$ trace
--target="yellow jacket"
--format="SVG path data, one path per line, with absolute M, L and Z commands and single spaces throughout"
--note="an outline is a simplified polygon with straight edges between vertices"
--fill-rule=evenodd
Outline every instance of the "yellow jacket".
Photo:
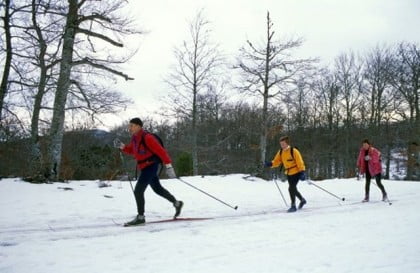
M 283 164 L 285 170 L 285 174 L 288 175 L 293 175 L 305 170 L 305 166 L 301 155 L 299 151 L 295 148 L 293 148 L 293 157 L 291 154 L 292 149 L 289 145 L 285 150 L 281 151 L 281 150 L 278 151 L 276 155 L 272 161 L 272 168 L 274 168 L 278 167 Z

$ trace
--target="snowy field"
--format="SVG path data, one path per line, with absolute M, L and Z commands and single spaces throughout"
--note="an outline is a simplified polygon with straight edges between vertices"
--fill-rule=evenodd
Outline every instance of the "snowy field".
M 97 181 L 75 181 L 68 183 L 36 185 L 25 183 L 17 179 L 4 179 L 0 181 L 0 272 L 32 273 L 65 272 L 73 273 L 148 272 L 280 272 L 341 273 L 345 272 L 366 273 L 420 272 L 420 245 L 419 241 L 420 225 L 420 182 L 383 181 L 393 205 L 380 201 L 381 195 L 379 189 L 371 184 L 371 203 L 362 203 L 364 182 L 353 179 L 327 180 L 316 184 L 340 197 L 345 197 L 346 201 L 341 201 L 316 187 L 300 181 L 299 188 L 309 204 L 296 213 L 285 213 L 286 207 L 275 184 L 258 179 L 244 180 L 241 174 L 225 176 L 187 177 L 183 179 L 233 206 L 239 206 L 238 211 L 230 208 L 177 180 L 163 180 L 162 184 L 185 203 L 181 217 L 213 217 L 209 220 L 157 223 L 134 227 L 123 227 L 116 225 L 132 219 L 136 212 L 134 199 L 128 182 L 110 181 L 110 187 L 99 188 Z M 149 188 L 146 192 L 146 221 L 171 218 L 174 212 L 172 205 L 158 196 Z M 287 183 L 278 183 L 288 203 Z

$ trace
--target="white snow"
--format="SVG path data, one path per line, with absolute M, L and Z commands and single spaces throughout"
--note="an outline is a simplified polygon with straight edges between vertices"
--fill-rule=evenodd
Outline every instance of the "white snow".
M 230 208 L 177 180 L 162 180 L 162 184 L 179 199 L 185 202 L 181 217 L 215 217 L 211 220 L 150 224 L 124 228 L 115 224 L 130 220 L 136 214 L 135 201 L 128 181 L 108 183 L 113 186 L 99 188 L 97 181 L 73 181 L 66 183 L 35 185 L 23 182 L 18 179 L 4 179 L 0 181 L 0 272 L 33 273 L 60 272 L 82 273 L 91 272 L 154 272 L 309 272 L 313 273 L 344 272 L 371 273 L 420 272 L 420 246 L 419 242 L 420 218 L 418 211 L 420 204 L 420 183 L 384 180 L 384 184 L 393 205 L 379 201 L 381 197 L 379 189 L 372 183 L 370 203 L 359 203 L 363 196 L 364 180 L 339 179 L 316 182 L 319 186 L 347 200 L 343 202 L 312 185 L 300 181 L 299 189 L 309 203 L 303 209 L 295 213 L 285 213 L 286 207 L 275 184 L 255 178 L 251 181 L 243 179 L 244 175 L 237 174 L 225 176 L 183 177 L 184 180 L 233 206 L 239 205 L 238 211 Z M 173 205 L 158 196 L 149 188 L 146 192 L 146 221 L 171 218 L 174 212 Z M 287 183 L 277 182 L 289 203 Z M 74 190 L 63 190 L 67 186 Z

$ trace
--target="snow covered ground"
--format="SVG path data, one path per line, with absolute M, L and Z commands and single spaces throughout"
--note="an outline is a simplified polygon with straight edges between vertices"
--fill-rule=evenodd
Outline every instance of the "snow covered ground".
M 379 189 L 372 183 L 370 203 L 361 204 L 364 180 L 348 179 L 320 181 L 318 185 L 347 200 L 343 202 L 312 185 L 301 182 L 298 187 L 308 201 L 307 207 L 296 213 L 285 213 L 286 207 L 275 184 L 255 178 L 251 181 L 243 179 L 244 175 L 236 174 L 227 176 L 187 177 L 183 179 L 233 206 L 239 206 L 237 211 L 214 200 L 178 180 L 163 180 L 162 184 L 179 199 L 186 202 L 181 217 L 214 217 L 210 220 L 174 222 L 124 228 L 115 224 L 130 220 L 135 214 L 135 202 L 128 182 L 110 181 L 111 187 L 99 188 L 96 181 L 73 181 L 67 184 L 34 185 L 15 179 L 0 180 L 0 272 L 35 273 L 58 272 L 84 273 L 89 272 L 154 272 L 307 272 L 316 273 L 338 272 L 377 273 L 393 272 L 416 273 L 420 271 L 420 246 L 419 242 L 420 222 L 420 183 L 384 180 L 392 205 L 379 201 L 381 197 Z M 172 205 L 158 196 L 149 188 L 146 192 L 146 217 L 148 221 L 170 218 L 174 212 Z M 279 182 L 280 187 L 288 202 L 287 184 Z

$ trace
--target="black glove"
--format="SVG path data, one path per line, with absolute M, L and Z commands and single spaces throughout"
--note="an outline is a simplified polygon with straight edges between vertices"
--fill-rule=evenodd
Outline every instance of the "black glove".
M 272 167 L 272 162 L 270 161 L 265 161 L 264 166 L 264 167 L 269 168 L 267 167 Z
M 305 181 L 306 180 L 306 176 L 305 171 L 301 171 L 299 174 L 299 180 Z

